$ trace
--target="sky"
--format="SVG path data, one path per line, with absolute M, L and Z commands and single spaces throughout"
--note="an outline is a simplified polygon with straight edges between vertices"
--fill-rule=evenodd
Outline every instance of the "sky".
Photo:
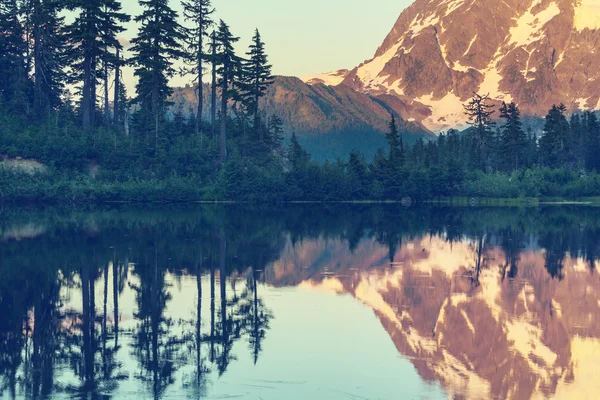
M 412 0 L 220 0 L 213 0 L 213 5 L 216 9 L 215 18 L 223 19 L 230 27 L 234 35 L 241 37 L 238 47 L 240 54 L 245 52 L 255 29 L 258 28 L 265 42 L 274 74 L 301 77 L 344 68 L 351 69 L 363 61 L 372 57 L 377 49 L 393 26 L 402 10 L 412 3 Z M 136 0 L 122 0 L 124 11 L 134 16 L 140 14 L 140 8 Z M 127 39 L 133 37 L 138 29 L 134 23 L 130 23 L 128 31 L 123 34 Z M 176 77 L 172 83 L 179 86 L 191 81 L 189 77 Z M 131 71 L 126 71 L 124 77 L 129 88 L 133 87 L 133 76 Z M 180 0 L 171 0 L 169 5 L 181 13 Z

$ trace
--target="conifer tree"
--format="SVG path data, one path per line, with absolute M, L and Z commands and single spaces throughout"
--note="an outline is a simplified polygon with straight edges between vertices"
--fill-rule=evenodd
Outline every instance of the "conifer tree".
M 469 123 L 472 127 L 470 133 L 472 144 L 472 152 L 471 157 L 473 166 L 480 169 L 486 170 L 490 163 L 490 151 L 493 146 L 493 136 L 492 131 L 493 123 L 490 117 L 494 114 L 493 106 L 489 104 L 490 99 L 488 95 L 480 95 L 475 93 L 471 101 L 464 106 L 465 112 L 469 119 Z
M 584 167 L 586 160 L 586 133 L 584 128 L 584 122 L 579 114 L 572 114 L 569 122 L 571 131 L 572 137 L 571 145 L 572 147 L 571 151 L 574 161 Z
M 219 85 L 221 89 L 221 111 L 220 134 L 220 164 L 225 163 L 227 156 L 227 129 L 228 103 L 229 99 L 233 93 L 233 87 L 236 77 L 239 72 L 240 58 L 236 56 L 233 46 L 240 38 L 234 37 L 226 23 L 221 20 L 216 36 L 216 42 L 219 49 L 217 73 L 219 77 Z
M 270 134 L 270 140 L 272 144 L 272 147 L 276 150 L 280 148 L 282 143 L 284 139 L 283 135 L 283 122 L 280 117 L 276 115 L 272 115 L 269 119 L 268 124 L 268 130 Z
M 288 148 L 288 159 L 291 165 L 293 170 L 297 170 L 303 167 L 307 164 L 310 159 L 310 156 L 298 141 L 295 132 L 291 136 L 290 144 Z
M 265 50 L 265 46 L 262 40 L 258 29 L 256 29 L 249 50 L 246 54 L 248 58 L 245 62 L 245 70 L 246 78 L 244 84 L 245 91 L 244 96 L 249 111 L 253 116 L 254 127 L 255 131 L 260 129 L 260 124 L 259 101 L 265 95 L 268 88 L 273 82 L 273 78 L 271 75 L 271 65 L 268 64 L 268 59 Z M 261 134 L 261 140 L 263 139 Z
M 204 51 L 205 39 L 209 37 L 208 30 L 213 24 L 211 17 L 214 11 L 210 0 L 188 0 L 182 2 L 184 10 L 184 16 L 186 20 L 192 22 L 193 26 L 188 31 L 188 37 L 187 41 L 188 47 L 188 57 L 193 64 L 192 68 L 187 70 L 187 72 L 193 74 L 197 85 L 197 90 L 198 104 L 196 112 L 195 129 L 197 135 L 200 134 L 200 130 L 203 112 L 203 76 L 204 68 L 203 64 L 208 58 Z
M 20 10 L 16 0 L 5 0 L 0 3 L 0 102 L 4 101 L 7 107 L 12 110 L 21 112 L 29 108 L 30 81 L 28 77 L 27 54 L 28 45 L 25 39 L 24 27 L 19 19 Z
M 121 51 L 124 49 L 117 37 L 118 33 L 122 32 L 126 29 L 121 25 L 131 20 L 131 17 L 121 11 L 122 7 L 120 1 L 116 0 L 104 0 L 103 10 L 101 16 L 101 25 L 100 34 L 104 47 L 103 52 L 100 57 L 104 72 L 103 74 L 105 94 L 104 95 L 105 123 L 108 127 L 110 123 L 109 80 L 109 70 L 114 69 L 115 91 L 115 95 L 113 99 L 114 105 L 113 109 L 118 109 L 119 95 L 122 89 L 121 80 L 121 66 L 124 64 L 121 58 Z
M 600 172 L 600 123 L 599 123 L 595 113 L 590 111 L 585 111 L 585 118 L 586 123 L 585 130 L 585 141 L 586 147 L 585 162 L 586 168 L 599 172 Z
M 218 61 L 217 50 L 216 31 L 213 31 L 211 37 L 211 53 L 210 57 L 211 67 L 211 131 L 212 137 L 216 139 L 216 125 L 217 103 L 217 73 Z
M 164 119 L 168 97 L 173 93 L 168 84 L 169 79 L 175 75 L 175 69 L 173 65 L 173 60 L 184 58 L 185 54 L 181 44 L 185 36 L 177 20 L 177 13 L 169 6 L 169 0 L 139 0 L 139 4 L 143 7 L 144 11 L 134 19 L 140 26 L 138 34 L 132 41 L 133 45 L 131 49 L 134 54 L 131 61 L 135 68 L 135 75 L 138 79 L 136 90 L 137 95 L 135 100 L 141 107 L 141 112 L 154 119 L 155 149 L 158 149 L 158 140 L 160 125 Z
M 30 19 L 31 39 L 33 43 L 33 57 L 34 69 L 33 73 L 34 83 L 33 111 L 36 116 L 41 116 L 50 110 L 55 109 L 60 105 L 66 79 L 64 68 L 66 63 L 64 41 L 64 17 L 60 16 L 64 2 L 60 0 L 32 0 L 30 4 Z
M 129 20 L 128 16 L 121 12 L 120 2 L 115 0 L 72 0 L 68 3 L 70 9 L 78 11 L 76 18 L 66 29 L 70 50 L 68 54 L 73 72 L 72 82 L 82 82 L 81 95 L 81 106 L 82 124 L 86 127 L 94 125 L 96 110 L 96 90 L 99 78 L 108 73 L 108 63 L 115 58 L 108 50 L 121 47 L 115 36 L 126 29 L 121 24 Z
M 504 119 L 505 123 L 501 129 L 500 138 L 500 153 L 501 165 L 503 169 L 508 171 L 518 169 L 524 162 L 524 155 L 526 147 L 526 135 L 522 128 L 522 124 L 520 118 L 520 112 L 514 101 L 507 105 L 504 101 L 500 110 L 500 118 Z
M 554 105 L 546 117 L 543 135 L 540 139 L 540 156 L 544 165 L 555 168 L 563 166 L 567 163 L 569 150 L 570 136 L 570 127 L 565 116 L 566 108 L 563 104 L 558 106 Z
M 392 114 L 392 118 L 389 124 L 389 130 L 386 134 L 389 146 L 389 154 L 388 158 L 393 168 L 396 168 L 404 164 L 404 146 L 402 137 L 398 130 L 397 124 L 394 116 Z
M 526 166 L 531 167 L 537 163 L 538 157 L 538 143 L 537 136 L 533 131 L 530 126 L 527 131 L 527 136 L 526 159 Z
M 119 131 L 120 124 L 120 120 L 122 103 L 121 103 L 124 86 L 121 81 L 121 67 L 123 64 L 120 53 L 121 49 L 117 48 L 116 51 L 114 69 L 115 70 L 114 77 L 114 85 L 113 108 L 113 121 L 115 126 Z
M 128 131 L 127 127 L 128 121 L 128 97 L 121 70 L 122 65 L 125 65 L 125 61 L 120 58 L 120 51 L 117 50 L 117 56 L 115 66 L 113 108 L 113 120 L 116 131 L 124 131 L 125 135 L 128 136 Z

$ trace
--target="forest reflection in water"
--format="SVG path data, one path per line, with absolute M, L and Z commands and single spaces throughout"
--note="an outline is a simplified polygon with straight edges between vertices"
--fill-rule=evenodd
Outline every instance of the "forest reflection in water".
M 593 373 L 600 363 L 600 280 L 596 269 L 600 264 L 600 214 L 594 207 L 476 208 L 373 206 L 312 206 L 262 210 L 236 206 L 206 206 L 193 209 L 141 210 L 126 208 L 95 210 L 3 210 L 0 227 L 0 397 L 5 398 L 241 398 L 354 398 L 393 399 L 403 397 L 436 398 L 594 398 L 600 387 Z

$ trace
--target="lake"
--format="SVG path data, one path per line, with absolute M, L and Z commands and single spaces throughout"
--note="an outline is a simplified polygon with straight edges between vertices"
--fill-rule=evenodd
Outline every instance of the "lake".
M 123 206 L 97 209 L 1 209 L 0 214 L 0 398 L 7 399 L 378 399 L 518 399 L 541 398 L 572 399 L 596 398 L 600 385 L 596 375 L 600 362 L 600 213 L 596 207 L 560 206 L 503 208 L 422 206 L 312 205 L 258 208 L 210 205 L 187 208 L 141 209 Z

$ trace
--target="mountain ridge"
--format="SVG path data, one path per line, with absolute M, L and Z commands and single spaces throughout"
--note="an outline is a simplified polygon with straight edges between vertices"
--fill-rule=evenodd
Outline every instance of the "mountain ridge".
M 261 104 L 261 108 L 267 116 L 276 115 L 282 119 L 286 133 L 290 135 L 294 131 L 298 136 L 300 141 L 318 161 L 339 159 L 345 159 L 352 149 L 359 148 L 367 159 L 371 159 L 378 149 L 386 146 L 385 134 L 392 114 L 396 117 L 398 125 L 407 143 L 411 144 L 420 139 L 429 140 L 436 137 L 418 122 L 402 120 L 401 115 L 404 111 L 404 105 L 395 98 L 385 95 L 378 96 L 359 92 L 345 85 L 329 86 L 322 83 L 307 84 L 297 77 L 276 76 L 273 84 L 269 88 Z M 197 106 L 196 89 L 193 85 L 175 89 L 171 99 L 173 104 L 171 112 L 180 112 L 185 115 L 194 115 Z M 205 84 L 203 92 L 205 106 L 203 115 L 207 121 L 210 117 L 210 86 Z
M 466 127 L 466 119 L 462 105 L 476 92 L 490 95 L 495 102 L 516 101 L 525 115 L 542 117 L 553 104 L 565 103 L 570 111 L 600 109 L 600 53 L 595 52 L 600 42 L 600 4 L 593 0 L 507 0 L 500 3 L 490 0 L 417 0 L 404 10 L 372 58 L 351 69 L 339 84 L 348 86 L 360 92 L 378 96 L 385 94 L 396 97 L 405 106 L 401 116 L 404 120 L 419 122 L 432 131 L 438 132 L 450 128 Z

